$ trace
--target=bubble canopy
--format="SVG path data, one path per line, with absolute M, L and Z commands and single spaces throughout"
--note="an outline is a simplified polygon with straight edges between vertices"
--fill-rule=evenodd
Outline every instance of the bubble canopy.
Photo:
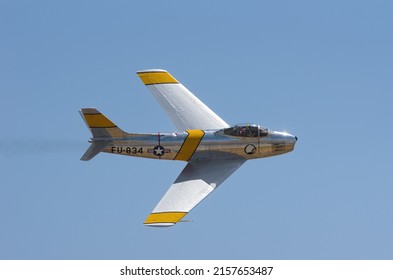
M 227 135 L 241 137 L 264 137 L 268 135 L 269 131 L 268 129 L 259 125 L 255 124 L 237 124 L 237 125 L 227 128 L 220 130 L 220 132 L 222 132 Z

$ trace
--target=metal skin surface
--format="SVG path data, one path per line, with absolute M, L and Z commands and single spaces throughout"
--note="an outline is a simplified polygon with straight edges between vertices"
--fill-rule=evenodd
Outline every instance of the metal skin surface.
M 273 131 L 269 130 L 268 135 L 261 137 L 242 137 L 227 135 L 221 130 L 207 130 L 204 134 L 199 144 L 189 159 L 190 161 L 201 160 L 232 159 L 237 159 L 241 158 L 246 160 L 273 156 L 286 153 L 292 151 L 297 140 L 295 136 L 286 133 Z M 187 131 L 179 133 L 163 133 L 141 134 L 133 134 L 133 136 L 124 138 L 112 138 L 110 144 L 102 151 L 107 153 L 156 159 L 175 160 L 185 141 L 188 135 Z
M 175 125 L 179 132 L 142 134 L 127 133 L 122 130 L 113 122 L 95 108 L 83 108 L 80 112 L 82 117 L 93 136 L 89 141 L 91 144 L 80 160 L 89 161 L 101 152 L 122 155 L 167 160 L 178 160 L 188 162 L 180 174 L 143 223 L 148 226 L 158 227 L 171 226 L 182 221 L 185 216 L 248 160 L 279 155 L 292 151 L 298 138 L 285 132 L 276 132 L 254 124 L 240 124 L 231 127 L 170 74 L 166 70 L 158 69 L 150 69 L 136 72 L 142 81 Z

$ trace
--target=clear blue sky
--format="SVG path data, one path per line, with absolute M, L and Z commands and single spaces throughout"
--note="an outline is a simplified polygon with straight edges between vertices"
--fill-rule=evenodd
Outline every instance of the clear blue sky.
M 0 142 L 0 259 L 393 259 L 393 124 L 393 5 L 391 1 L 232 1 L 146 1 L 0 1 L 0 112 L 2 127 Z M 143 221 L 184 167 L 182 162 L 152 160 L 101 154 L 89 162 L 78 161 L 87 148 L 90 134 L 78 113 L 80 107 L 97 107 L 128 132 L 170 132 L 176 129 L 136 75 L 136 70 L 162 67 L 171 73 L 228 123 L 255 122 L 275 130 L 291 132 L 299 137 L 295 152 L 278 157 L 249 161 L 186 217 L 195 221 L 164 229 L 145 227 Z

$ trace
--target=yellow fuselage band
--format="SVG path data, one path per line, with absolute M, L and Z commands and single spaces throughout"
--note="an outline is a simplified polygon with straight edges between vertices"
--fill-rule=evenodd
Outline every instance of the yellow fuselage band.
M 174 160 L 180 160 L 189 161 L 194 153 L 198 147 L 205 133 L 201 130 L 187 130 L 188 135 L 182 145 L 178 153 L 175 157 Z

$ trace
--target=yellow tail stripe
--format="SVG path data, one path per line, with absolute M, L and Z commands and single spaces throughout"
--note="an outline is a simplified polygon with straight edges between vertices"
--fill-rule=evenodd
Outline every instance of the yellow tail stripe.
M 188 135 L 182 145 L 178 153 L 175 157 L 174 160 L 180 160 L 189 161 L 194 153 L 198 147 L 205 133 L 201 130 L 187 130 Z
M 105 128 L 116 127 L 116 125 L 111 121 L 101 114 L 84 114 L 84 117 L 87 123 L 90 128 Z
M 179 82 L 172 76 L 167 72 L 140 72 L 142 73 L 137 73 L 140 78 L 145 85 L 158 84 L 177 83 Z
M 164 223 L 176 223 L 182 219 L 187 213 L 188 212 L 163 212 L 159 213 L 151 213 L 147 218 L 144 223 L 145 224 Z

